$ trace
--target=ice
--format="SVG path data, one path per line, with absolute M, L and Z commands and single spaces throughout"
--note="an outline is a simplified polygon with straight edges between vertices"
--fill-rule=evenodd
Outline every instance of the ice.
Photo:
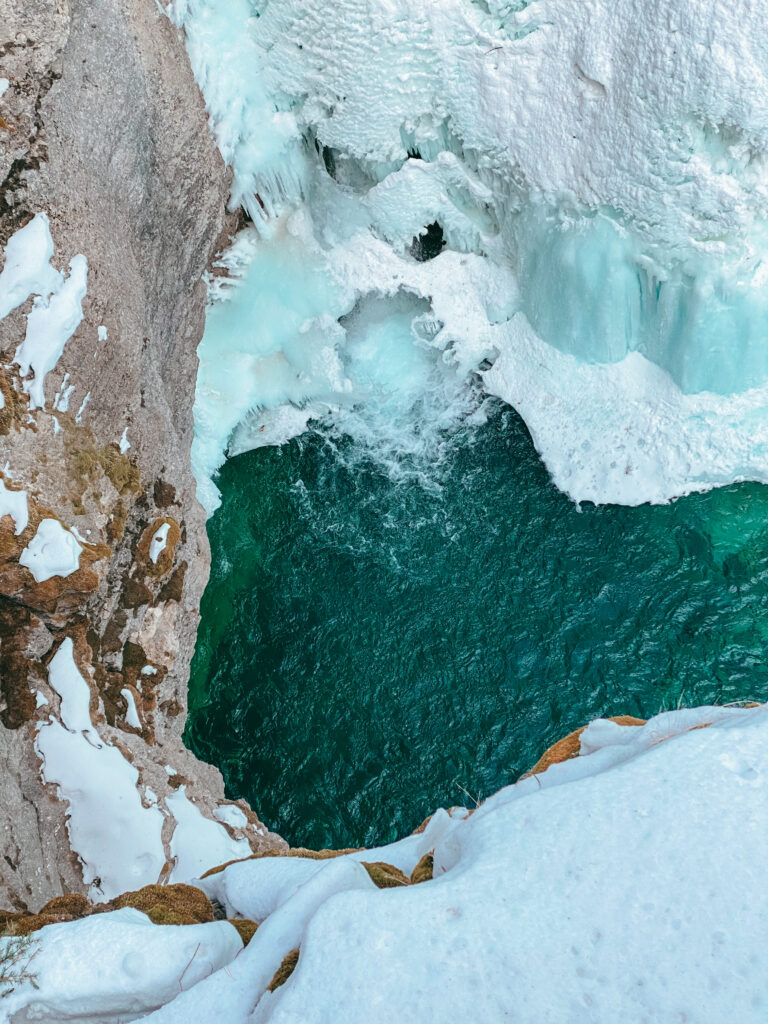
M 250 856 L 251 848 L 247 840 L 233 840 L 222 825 L 205 817 L 188 797 L 182 784 L 166 801 L 166 805 L 176 821 L 170 844 L 170 850 L 174 863 L 171 882 L 186 882 L 201 875 L 210 868 L 228 861 Z
M 10 86 L 10 81 L 6 78 L 0 78 L 0 97 L 3 96 Z
M 5 483 L 0 477 L 0 519 L 7 515 L 11 517 L 14 525 L 14 532 L 16 536 L 20 535 L 27 526 L 29 518 L 28 511 L 27 492 L 23 490 L 12 490 L 6 487 Z
M 139 910 L 126 908 L 64 924 L 49 925 L 34 936 L 29 969 L 35 979 L 18 986 L 0 1002 L 0 1020 L 19 1022 L 28 1020 L 94 1022 L 127 1022 L 146 1015 L 234 959 L 243 946 L 235 929 L 225 921 L 194 925 L 157 927 Z M 12 940 L 0 937 L 0 946 Z
M 591 365 L 542 342 L 521 313 L 509 324 L 509 336 L 492 368 L 482 375 L 486 389 L 507 401 L 522 415 L 556 485 L 578 501 L 617 502 L 628 505 L 663 501 L 692 492 L 747 479 L 768 482 L 768 384 L 729 397 L 713 393 L 684 394 L 667 373 L 636 351 L 615 363 Z
M 128 428 L 126 427 L 123 432 L 120 439 L 119 443 L 119 447 L 121 454 L 125 454 L 129 450 L 131 446 L 128 440 L 127 436 Z
M 399 469 L 420 454 L 413 436 L 426 436 L 429 448 L 472 413 L 478 371 L 501 350 L 527 388 L 515 401 L 549 467 L 570 463 L 567 490 L 576 500 L 655 501 L 739 478 L 763 479 L 763 453 L 743 459 L 752 435 L 765 433 L 766 411 L 757 397 L 768 380 L 766 269 L 768 206 L 768 22 L 755 7 L 726 17 L 716 1 L 653 3 L 639 20 L 628 1 L 575 5 L 566 0 L 514 5 L 446 0 L 419 9 L 404 0 L 338 3 L 330 12 L 306 0 L 273 0 L 267 5 L 174 2 L 170 13 L 185 30 L 189 52 L 224 157 L 234 167 L 233 205 L 244 204 L 255 223 L 222 260 L 231 278 L 214 277 L 196 400 L 195 470 L 207 509 L 218 503 L 213 477 L 224 456 L 263 443 L 280 443 L 318 417 L 358 439 Z M 541 414 L 551 395 L 535 357 L 551 349 L 572 359 L 552 423 Z M 627 427 L 631 482 L 622 481 L 611 446 L 621 423 Z M 540 343 L 508 355 L 519 334 L 513 316 L 523 313 Z M 419 265 L 428 228 L 445 243 L 440 256 Z M 422 321 L 404 324 L 403 296 L 427 304 Z M 451 291 L 465 313 L 448 320 L 436 306 Z M 653 455 L 645 457 L 641 430 L 651 426 Z M 679 433 L 683 439 L 667 465 L 664 447 Z M 481 278 L 493 301 L 475 302 Z M 642 392 L 642 428 L 632 397 Z M 419 335 L 427 319 L 436 326 L 431 336 Z
M 38 583 L 56 576 L 67 577 L 79 568 L 79 559 L 82 549 L 74 537 L 57 519 L 42 519 L 34 536 L 19 557 L 20 564 L 28 568 Z

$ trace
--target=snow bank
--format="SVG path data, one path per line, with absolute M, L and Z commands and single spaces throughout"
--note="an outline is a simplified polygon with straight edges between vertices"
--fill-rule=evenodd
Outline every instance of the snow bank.
M 35 535 L 19 556 L 19 563 L 28 568 L 38 583 L 56 576 L 67 577 L 79 568 L 79 560 L 82 548 L 75 538 L 57 519 L 43 519 L 39 524 Z
M 198 883 L 231 914 L 248 914 L 262 923 L 242 953 L 229 924 L 150 929 L 136 910 L 43 929 L 40 959 L 41 993 L 19 989 L 17 1005 L 45 1006 L 49 1019 L 69 1019 L 70 1008 L 98 1020 L 127 1019 L 160 1006 L 145 1019 L 155 1024 L 279 1024 L 482 1021 L 539 1024 L 543 1021 L 637 1021 L 764 1024 L 768 998 L 768 902 L 760 896 L 768 861 L 768 709 L 698 708 L 664 713 L 637 728 L 596 720 L 581 734 L 581 755 L 503 789 L 474 811 L 434 815 L 431 831 L 382 848 L 323 861 L 300 858 L 261 858 L 238 863 Z M 409 865 L 422 848 L 434 849 L 434 879 L 411 887 L 377 891 L 359 859 Z M 298 966 L 285 984 L 271 994 L 265 990 L 286 953 L 300 948 Z M 215 942 L 218 935 L 227 948 L 195 952 L 198 941 Z
M 90 690 L 74 662 L 72 640 L 66 637 L 49 665 L 49 683 L 61 698 L 60 715 L 62 724 L 52 718 L 38 730 L 34 746 L 42 760 L 42 775 L 45 782 L 57 785 L 60 797 L 69 803 L 67 825 L 71 848 L 83 864 L 83 878 L 93 901 L 106 901 L 124 892 L 156 882 L 165 863 L 165 855 L 161 837 L 163 817 L 157 807 L 144 807 L 137 788 L 138 772 L 117 748 L 104 742 L 92 724 L 89 710 Z
M 169 849 L 174 862 L 171 882 L 186 882 L 197 877 L 209 869 L 230 860 L 251 856 L 252 850 L 247 840 L 233 840 L 222 825 L 205 817 L 186 795 L 185 786 L 181 785 L 178 790 L 164 801 L 176 822 Z
M 737 479 L 764 479 L 768 373 L 766 269 L 768 206 L 768 22 L 762 4 L 724 11 L 718 0 L 650 0 L 639 20 L 630 0 L 519 2 L 444 0 L 418 8 L 406 0 L 340 3 L 328 11 L 309 0 L 272 0 L 256 17 L 248 0 L 222 5 L 206 0 L 175 0 L 170 13 L 185 28 L 190 58 L 207 103 L 221 152 L 234 169 L 232 203 L 249 209 L 259 241 L 240 240 L 224 262 L 233 280 L 214 279 L 196 399 L 195 472 L 208 510 L 218 502 L 211 478 L 227 452 L 281 440 L 321 415 L 395 464 L 438 445 L 441 433 L 472 415 L 475 372 L 503 353 L 492 387 L 520 410 L 557 482 L 577 500 L 653 502 Z M 436 226 L 444 249 L 426 253 L 417 239 Z M 437 308 L 440 294 L 453 293 L 453 315 L 448 321 Z
M 453 831 L 434 854 L 439 876 L 431 883 L 385 893 L 353 893 L 326 903 L 308 924 L 296 972 L 285 986 L 261 999 L 253 1022 L 386 1021 L 580 1021 L 689 1020 L 692 1024 L 764 1021 L 768 1001 L 767 902 L 759 896 L 768 858 L 764 841 L 768 830 L 768 712 L 705 709 L 699 715 L 661 716 L 641 729 L 610 727 L 614 742 L 499 793 Z M 677 733 L 716 717 L 713 727 Z
M 299 858 L 261 858 L 236 864 L 198 883 L 231 914 L 247 914 L 262 923 L 246 950 L 229 924 L 153 927 L 140 912 L 130 909 L 42 929 L 33 965 L 40 989 L 24 984 L 0 1005 L 0 1019 L 125 1020 L 149 1013 L 152 1024 L 261 1024 L 411 1020 L 444 1024 L 448 1021 L 634 1021 L 763 1024 L 768 1003 L 768 902 L 759 895 L 768 860 L 768 707 L 750 709 L 707 707 L 663 713 L 637 728 L 596 720 L 581 735 L 581 755 L 499 791 L 471 814 L 438 812 L 424 833 L 382 848 L 322 861 Z M 429 883 L 377 891 L 359 860 L 409 864 L 424 847 L 434 851 L 434 877 Z M 82 718 L 82 686 L 72 677 L 66 650 L 53 672 L 72 720 Z M 299 964 L 287 983 L 271 994 L 265 990 L 286 953 L 300 947 Z
M 243 947 L 236 930 L 226 922 L 184 926 L 156 926 L 141 912 L 130 907 L 69 923 L 49 925 L 34 936 L 33 957 L 29 969 L 35 976 L 35 986 L 26 981 L 0 1002 L 0 1021 L 44 1020 L 60 1023 L 64 1021 L 125 1022 L 137 1019 L 172 999 L 231 961 Z M 0 939 L 0 946 L 9 940 Z
M 286 898 L 259 929 L 241 955 L 224 971 L 220 971 L 147 1018 L 153 1024 L 188 1024 L 192 1019 L 199 1024 L 218 1022 L 224 1016 L 229 1024 L 246 1024 L 259 997 L 263 993 L 286 955 L 300 944 L 308 923 L 319 908 L 342 893 L 359 892 L 373 893 L 375 889 L 364 867 L 345 859 L 326 861 L 322 868 Z

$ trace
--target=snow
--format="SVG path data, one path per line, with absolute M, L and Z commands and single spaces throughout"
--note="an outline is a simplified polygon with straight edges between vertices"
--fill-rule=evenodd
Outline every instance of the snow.
M 358 859 L 398 862 L 412 837 L 382 849 L 324 861 L 282 857 L 248 860 L 199 882 L 231 914 L 248 914 L 262 923 L 248 947 L 238 954 L 239 940 L 203 966 L 192 956 L 201 938 L 229 936 L 227 924 L 149 930 L 142 915 L 133 910 L 44 929 L 39 959 L 41 993 L 22 987 L 9 1011 L 33 999 L 50 1000 L 48 1019 L 67 1019 L 68 1009 L 101 1020 L 147 1013 L 150 1024 L 292 1024 L 474 1021 L 538 1024 L 542 1021 L 637 1021 L 764 1024 L 768 997 L 768 903 L 759 896 L 768 860 L 768 708 L 747 709 L 708 707 L 667 712 L 636 728 L 596 720 L 582 733 L 581 755 L 499 791 L 471 814 L 440 815 L 433 833 L 434 879 L 416 886 L 377 891 Z M 271 994 L 265 990 L 286 953 L 299 947 L 299 964 L 287 983 Z M 145 928 L 146 938 L 135 936 L 125 925 Z M 135 1003 L 117 1003 L 128 992 Z
M 57 785 L 60 798 L 69 802 L 67 825 L 71 847 L 83 864 L 83 879 L 93 900 L 101 901 L 157 881 L 165 862 L 161 833 L 163 817 L 159 809 L 143 807 L 137 788 L 138 773 L 117 748 L 104 742 L 92 722 L 89 710 L 90 690 L 74 662 L 72 639 L 65 638 L 49 666 L 49 683 L 61 698 L 60 713 L 61 723 L 54 718 L 39 728 L 35 742 L 36 749 L 43 762 L 41 771 L 45 782 Z
M 122 688 L 121 693 L 127 704 L 126 723 L 130 726 L 139 730 L 142 728 L 141 721 L 138 713 L 134 696 L 131 690 L 127 688 Z
M 56 576 L 67 577 L 79 568 L 79 559 L 82 549 L 80 545 L 71 533 L 63 527 L 61 523 L 53 519 L 43 519 L 40 523 L 35 535 L 19 557 L 20 564 L 28 568 L 38 583 Z
M 127 438 L 128 427 L 126 427 L 123 432 L 120 439 L 119 443 L 119 447 L 121 454 L 125 454 L 131 446 Z
M 18 987 L 0 1003 L 0 1021 L 14 1020 L 126 1022 L 148 1013 L 235 959 L 243 944 L 234 928 L 226 922 L 181 926 L 156 926 L 141 912 L 130 907 L 68 923 L 49 925 L 36 935 L 34 958 L 29 969 L 35 973 L 35 988 L 29 981 Z M 0 945 L 8 941 L 0 938 Z
M 86 294 L 87 282 L 87 262 L 85 256 L 77 255 L 70 262 L 70 274 L 48 298 L 37 298 L 27 318 L 27 328 L 24 342 L 16 349 L 15 360 L 19 365 L 19 373 L 25 378 L 31 370 L 35 373 L 33 380 L 24 382 L 24 390 L 30 397 L 30 405 L 32 409 L 45 407 L 44 388 L 45 377 L 56 365 L 67 342 L 83 319 L 82 301 Z
M 0 278 L 0 320 L 32 295 L 36 296 L 31 310 L 27 315 L 26 334 L 14 357 L 23 378 L 34 370 L 34 378 L 24 382 L 24 391 L 30 395 L 30 409 L 45 407 L 44 386 L 45 376 L 54 368 L 66 344 L 83 318 L 82 303 L 87 287 L 87 259 L 81 254 L 70 260 L 68 278 L 50 265 L 54 250 L 47 214 L 40 213 L 10 238 L 5 248 L 5 261 Z
M 0 1019 L 129 1020 L 146 1013 L 150 1024 L 291 1024 L 473 1021 L 637 1021 L 764 1024 L 768 1002 L 768 902 L 759 896 L 768 861 L 768 707 L 747 709 L 707 707 L 664 712 L 637 728 L 598 719 L 581 732 L 581 755 L 504 788 L 473 811 L 435 814 L 426 832 L 386 847 L 324 861 L 283 857 L 252 858 L 198 882 L 229 914 L 249 916 L 262 923 L 246 949 L 228 923 L 174 928 L 151 926 L 139 911 L 125 910 L 43 929 L 34 963 L 39 989 L 23 984 L 3 1004 Z M 378 891 L 358 860 L 381 860 L 408 868 L 421 849 L 420 843 L 434 851 L 434 878 L 421 885 Z M 212 851 L 198 812 L 181 789 L 167 802 L 186 831 L 183 843 Z M 288 982 L 271 994 L 265 990 L 287 952 L 300 948 L 299 964 Z M 61 687 L 77 705 L 83 687 L 70 680 Z
M 69 381 L 70 377 L 69 373 L 65 373 L 59 390 L 54 397 L 53 406 L 54 409 L 61 412 L 67 412 L 69 407 L 69 403 L 71 396 L 75 389 L 75 385 L 69 385 Z
M 223 157 L 233 168 L 232 206 L 245 205 L 255 224 L 220 261 L 229 276 L 214 278 L 196 396 L 194 465 L 202 501 L 210 512 L 219 501 L 212 479 L 226 453 L 284 440 L 321 415 L 392 462 L 393 444 L 413 456 L 412 438 L 424 427 L 430 441 L 472 413 L 473 371 L 504 355 L 492 387 L 521 411 L 556 482 L 578 501 L 659 501 L 740 478 L 764 480 L 768 373 L 766 276 L 768 183 L 763 155 L 768 149 L 768 20 L 760 3 L 724 13 L 718 0 L 654 2 L 639 20 L 629 0 L 521 2 L 446 0 L 420 7 L 403 0 L 339 3 L 330 12 L 309 0 L 273 0 L 255 17 L 248 1 L 177 0 L 168 12 L 185 29 L 188 50 Z M 441 225 L 446 249 L 426 264 L 413 261 L 410 242 L 434 222 Z M 406 318 L 402 292 L 424 300 Z M 449 294 L 453 301 L 449 320 L 436 308 Z M 438 331 L 423 337 L 428 319 Z
M 226 1009 L 227 1024 L 245 1024 L 259 996 L 269 983 L 285 955 L 300 944 L 308 922 L 322 905 L 343 893 L 371 893 L 375 888 L 365 870 L 354 862 L 342 859 L 328 862 L 303 885 L 292 893 L 286 893 L 286 899 L 261 926 L 239 957 L 224 971 L 220 971 L 147 1018 L 151 1024 L 185 1024 L 192 1019 L 200 1024 L 222 1020 L 222 1008 Z
M 11 490 L 6 487 L 4 481 L 0 477 L 0 519 L 7 515 L 12 518 L 14 525 L 14 533 L 18 536 L 23 532 L 28 523 L 28 511 L 27 492 L 23 490 Z
M 251 856 L 252 850 L 247 840 L 233 840 L 222 825 L 205 817 L 186 794 L 183 784 L 164 802 L 176 821 L 169 849 L 174 862 L 171 882 L 186 882 L 199 876 L 209 869 L 231 860 Z
M 76 665 L 74 658 L 74 646 L 71 638 L 65 637 L 48 666 L 49 683 L 58 694 L 61 700 L 59 713 L 62 724 L 71 732 L 81 733 L 97 745 L 101 742 L 97 732 L 92 726 L 90 712 L 91 690 Z
M 75 422 L 79 424 L 82 420 L 83 415 L 90 399 L 90 391 L 85 396 L 77 413 L 75 418 Z
M 216 819 L 234 828 L 244 828 L 248 825 L 248 820 L 244 812 L 238 807 L 231 804 L 226 804 L 214 810 L 213 814 Z
M 31 294 L 48 295 L 60 286 L 61 276 L 49 265 L 54 253 L 54 248 L 47 215 L 42 213 L 37 215 L 26 225 L 11 236 L 5 247 L 5 262 L 0 277 L 0 319 L 27 300 Z
M 106 341 L 108 337 L 108 332 L 107 327 L 103 325 L 99 325 L 97 330 L 98 340 L 102 342 Z
M 10 81 L 6 78 L 0 78 L 0 97 L 3 96 L 10 86 Z
M 141 670 L 141 675 L 157 675 L 157 670 L 154 666 L 146 665 Z
M 170 523 L 163 523 L 154 534 L 150 543 L 149 552 L 149 556 L 152 563 L 156 564 L 159 557 L 166 546 L 167 538 L 170 528 Z

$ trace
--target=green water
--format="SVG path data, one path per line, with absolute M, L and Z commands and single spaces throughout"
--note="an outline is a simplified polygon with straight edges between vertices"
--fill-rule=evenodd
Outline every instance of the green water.
M 744 483 L 657 508 L 577 507 L 552 486 L 517 415 L 497 405 L 487 424 L 454 437 L 445 465 L 433 471 L 430 487 L 414 481 L 394 485 L 386 474 L 315 433 L 280 448 L 264 448 L 229 461 L 220 475 L 223 504 L 208 526 L 214 560 L 193 669 L 187 742 L 199 756 L 221 766 L 230 797 L 246 796 L 267 824 L 294 843 L 313 847 L 363 845 L 389 841 L 413 829 L 433 808 L 484 798 L 528 769 L 546 746 L 594 716 L 627 713 L 645 717 L 673 706 L 768 697 L 768 488 Z

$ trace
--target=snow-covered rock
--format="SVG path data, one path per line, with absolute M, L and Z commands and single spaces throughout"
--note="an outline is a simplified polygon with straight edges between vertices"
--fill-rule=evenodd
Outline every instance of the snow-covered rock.
M 28 971 L 35 979 L 16 986 L 0 1003 L 0 1022 L 39 1020 L 53 1022 L 126 1022 L 142 1017 L 232 961 L 243 945 L 235 929 L 226 922 L 181 926 L 155 926 L 141 911 L 127 908 L 69 923 L 49 925 L 36 934 L 20 964 L 28 963 Z M 0 950 L 10 940 L 0 938 Z
M 640 726 L 594 721 L 580 735 L 580 754 L 501 790 L 471 813 L 435 814 L 431 830 L 383 848 L 319 860 L 297 856 L 243 860 L 197 883 L 231 915 L 250 916 L 261 925 L 243 952 L 229 924 L 152 929 L 134 910 L 46 928 L 39 935 L 39 994 L 24 984 L 0 1010 L 28 1007 L 13 1019 L 127 1020 L 157 1007 L 146 1019 L 154 1024 L 348 1024 L 419 1020 L 425 1024 L 473 1021 L 539 1024 L 543 1021 L 633 1021 L 764 1024 L 768 997 L 768 904 L 761 891 L 768 861 L 768 707 L 748 709 L 707 707 L 663 713 Z M 433 879 L 416 885 L 378 891 L 359 860 L 410 864 L 418 841 L 434 851 Z M 283 986 L 267 989 L 284 956 L 298 947 L 298 965 Z

